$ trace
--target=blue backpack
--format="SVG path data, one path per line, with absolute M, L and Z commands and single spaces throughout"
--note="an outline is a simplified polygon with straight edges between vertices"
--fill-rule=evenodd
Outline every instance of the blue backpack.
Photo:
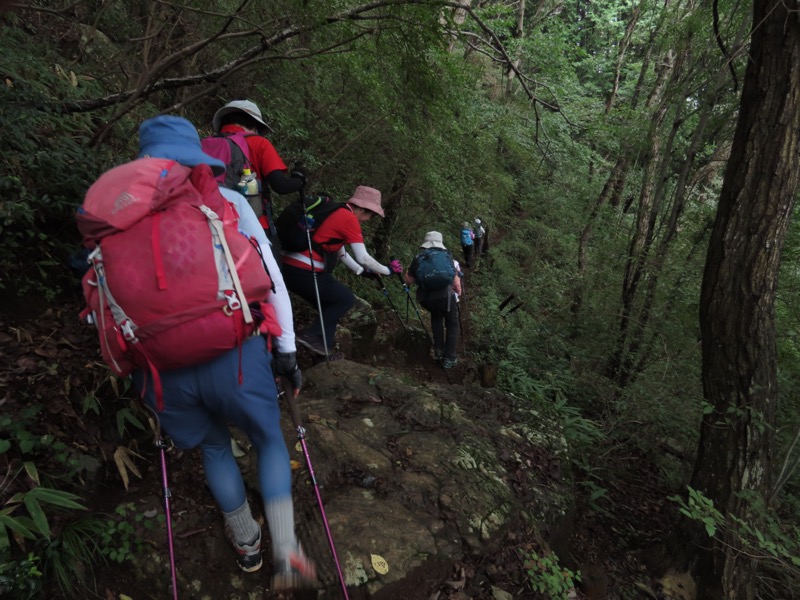
M 451 286 L 456 275 L 456 271 L 451 254 L 447 250 L 438 248 L 427 248 L 417 256 L 417 269 L 415 274 L 415 278 L 420 288 L 429 291 L 442 289 Z
M 473 244 L 473 242 L 470 229 L 461 229 L 461 242 L 462 246 L 469 246 Z

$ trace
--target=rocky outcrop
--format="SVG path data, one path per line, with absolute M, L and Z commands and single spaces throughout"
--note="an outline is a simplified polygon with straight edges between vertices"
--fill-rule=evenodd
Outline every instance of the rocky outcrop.
M 459 385 L 413 384 L 393 372 L 345 360 L 305 370 L 306 383 L 299 401 L 309 455 L 345 577 L 349 586 L 365 586 L 371 594 L 388 584 L 403 579 L 428 560 L 443 556 L 453 560 L 470 553 L 490 552 L 502 539 L 510 526 L 521 523 L 521 518 L 556 521 L 566 513 L 571 495 L 562 467 L 568 451 L 558 425 L 533 409 L 530 401 Z M 326 583 L 335 584 L 336 575 L 305 459 L 298 444 L 289 443 L 296 466 L 298 519 L 307 545 L 313 545 Z M 289 441 L 297 432 L 287 418 L 286 433 Z M 546 464 L 535 464 L 531 457 L 546 457 Z

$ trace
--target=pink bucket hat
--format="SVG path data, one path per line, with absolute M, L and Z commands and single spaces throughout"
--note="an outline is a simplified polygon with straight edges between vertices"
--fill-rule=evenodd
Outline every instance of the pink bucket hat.
M 358 186 L 353 195 L 347 202 L 354 205 L 373 212 L 384 218 L 384 212 L 381 206 L 381 192 L 377 189 L 365 186 Z

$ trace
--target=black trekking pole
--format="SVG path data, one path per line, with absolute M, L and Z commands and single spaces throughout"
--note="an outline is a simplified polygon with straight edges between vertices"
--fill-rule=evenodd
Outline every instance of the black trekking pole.
M 156 412 L 149 405 L 142 405 L 153 414 L 154 440 L 155 446 L 159 449 L 162 475 L 162 490 L 164 501 L 166 527 L 167 529 L 169 559 L 172 585 L 172 594 L 173 600 L 178 600 L 178 589 L 173 536 L 170 505 L 171 491 L 168 484 L 166 458 L 166 449 L 167 445 L 166 441 L 161 433 L 160 421 Z
M 404 330 L 409 340 L 413 345 L 415 341 L 398 311 L 395 306 L 386 287 L 381 280 L 377 280 L 378 285 L 381 287 L 383 295 L 385 296 L 391 308 Z M 432 380 L 433 376 L 428 367 L 422 359 L 422 356 L 418 353 L 414 353 L 419 359 L 422 365 L 429 374 Z
M 409 302 L 413 308 L 428 339 L 431 348 L 434 347 L 433 339 L 431 334 L 425 326 L 422 316 L 415 302 L 411 298 L 411 294 L 409 286 L 405 282 L 400 274 L 396 273 L 405 293 L 407 297 L 407 307 Z M 442 366 L 448 384 L 453 384 L 444 366 Z
M 319 507 L 329 545 L 337 571 L 337 575 L 340 583 L 344 600 L 349 600 L 346 584 L 335 547 L 334 541 L 322 500 L 321 495 L 310 458 L 306 442 L 306 431 L 302 424 L 295 395 L 287 395 L 280 380 L 276 378 L 276 385 L 278 390 L 279 396 L 287 400 L 290 410 L 291 417 L 297 433 L 298 440 L 301 446 Z
M 400 274 L 396 273 L 397 276 L 407 297 L 407 308 L 410 303 L 413 308 L 419 320 L 422 327 L 425 332 L 431 347 L 433 347 L 433 341 L 431 335 L 425 325 L 421 314 L 420 313 L 416 304 L 411 297 L 410 287 L 407 285 Z
M 314 264 L 313 251 L 310 230 L 310 220 L 307 206 L 305 200 L 304 185 L 301 185 L 299 192 L 301 205 L 303 209 L 306 234 L 309 253 L 309 262 L 311 267 L 312 275 L 316 296 L 319 319 L 325 353 L 326 364 L 330 362 L 329 357 L 327 339 L 325 331 L 319 286 L 317 280 L 317 272 Z

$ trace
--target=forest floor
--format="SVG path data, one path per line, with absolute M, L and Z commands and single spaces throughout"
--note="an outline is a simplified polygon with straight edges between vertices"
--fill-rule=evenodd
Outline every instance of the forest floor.
M 87 499 L 88 511 L 112 514 L 122 505 L 160 508 L 161 477 L 159 456 L 142 433 L 136 463 L 146 465 L 124 490 L 113 458 L 119 443 L 119 425 L 137 434 L 131 422 L 111 422 L 87 409 L 86 390 L 110 389 L 104 365 L 81 350 L 95 346 L 97 333 L 80 325 L 76 317 L 81 305 L 77 297 L 34 318 L 0 315 L 0 378 L 5 388 L 1 411 L 14 417 L 14 422 L 41 436 L 47 434 L 101 463 L 84 485 L 94 491 Z M 578 485 L 570 525 L 547 542 L 561 559 L 561 567 L 582 572 L 582 582 L 572 598 L 665 598 L 659 582 L 647 576 L 640 552 L 659 543 L 674 524 L 675 514 L 656 468 L 643 456 L 634 455 L 621 448 L 603 448 L 609 465 L 615 464 L 602 483 L 606 491 L 600 499 L 592 495 L 596 488 Z M 543 542 L 535 531 L 520 530 L 509 532 L 500 550 L 490 555 L 472 556 L 465 560 L 430 559 L 412 576 L 381 589 L 372 599 L 503 599 L 492 589 L 515 590 L 513 597 L 534 599 L 552 597 L 531 591 L 530 578 L 519 551 L 523 548 L 542 548 Z M 218 525 L 218 513 L 203 480 L 200 459 L 188 453 L 179 461 L 170 450 L 169 484 L 174 498 L 192 497 L 191 509 L 196 511 L 198 526 L 182 531 L 182 540 L 192 539 L 201 549 L 205 532 Z M 98 597 L 110 600 L 126 595 L 134 599 L 170 597 L 166 590 L 159 592 L 145 582 L 133 562 L 107 563 L 96 568 Z M 397 365 L 383 360 L 380 366 L 402 370 L 424 382 L 461 384 L 471 366 L 468 348 L 457 367 L 446 373 L 425 355 L 417 368 L 409 368 L 405 355 L 396 352 Z M 213 579 L 215 571 L 235 570 L 232 555 L 228 564 L 201 564 L 207 576 Z M 400 330 L 401 325 L 387 307 L 377 307 L 379 320 Z M 40 472 L 56 472 L 60 464 L 39 456 Z M 140 551 L 167 554 L 164 546 L 151 543 L 141 546 Z M 41 403 L 45 409 L 32 417 L 25 416 L 25 410 L 34 403 Z M 12 457 L 0 453 L 0 470 L 10 469 Z M 308 490 L 296 503 L 314 505 Z M 4 499 L 18 489 L 13 482 L 4 489 Z M 371 597 L 355 589 L 349 593 L 352 599 Z M 283 598 L 267 591 L 266 573 L 263 598 Z M 318 597 L 338 598 L 336 587 Z M 301 365 L 308 366 L 310 358 L 301 353 Z M 235 594 L 218 598 L 240 598 Z

